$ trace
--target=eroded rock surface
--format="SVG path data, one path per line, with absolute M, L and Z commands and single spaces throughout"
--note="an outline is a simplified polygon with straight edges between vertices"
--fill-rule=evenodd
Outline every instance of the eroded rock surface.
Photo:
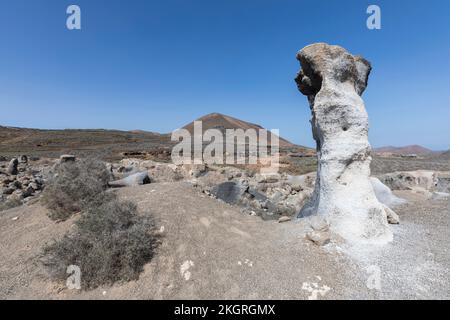
M 318 160 L 318 169 L 316 183 L 313 195 L 300 212 L 299 216 L 321 215 L 329 220 L 331 229 L 349 242 L 367 241 L 385 243 L 392 240 L 392 233 L 388 225 L 386 209 L 376 198 L 370 179 L 371 148 L 368 139 L 368 116 L 361 95 L 366 88 L 371 66 L 369 62 L 362 57 L 350 55 L 344 48 L 321 43 L 306 46 L 296 55 L 302 68 L 296 79 L 300 91 L 308 98 L 312 114 L 311 125 L 316 145 Z

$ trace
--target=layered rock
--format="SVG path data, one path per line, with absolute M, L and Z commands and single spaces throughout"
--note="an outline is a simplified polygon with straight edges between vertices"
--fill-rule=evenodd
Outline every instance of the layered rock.
M 297 56 L 302 68 L 296 79 L 300 91 L 307 96 L 312 114 L 311 120 L 313 136 L 317 146 L 318 168 L 315 188 L 311 198 L 299 213 L 299 218 L 318 214 L 328 221 L 331 230 L 350 242 L 372 242 L 385 243 L 393 239 L 388 225 L 386 208 L 376 198 L 370 179 L 371 148 L 368 139 L 368 116 L 361 95 L 366 88 L 371 66 L 369 62 L 361 57 L 351 55 L 342 47 L 319 43 L 304 47 Z

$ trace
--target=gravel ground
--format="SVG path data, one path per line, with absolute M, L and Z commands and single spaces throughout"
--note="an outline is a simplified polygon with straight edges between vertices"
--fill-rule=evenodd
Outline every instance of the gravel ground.
M 46 217 L 46 210 L 38 204 L 11 209 L 0 215 L 0 299 L 259 299 L 401 299 L 449 299 L 449 201 L 426 201 L 408 193 L 399 195 L 409 197 L 410 202 L 397 209 L 402 221 L 401 225 L 394 226 L 395 238 L 393 243 L 378 250 L 371 250 L 367 248 L 349 249 L 338 243 L 333 243 L 323 247 L 316 246 L 304 238 L 305 230 L 302 222 L 278 223 L 243 214 L 237 208 L 205 196 L 185 182 L 153 184 L 119 190 L 121 197 L 137 202 L 141 214 L 154 216 L 163 236 L 163 241 L 152 261 L 146 265 L 139 280 L 82 292 L 66 289 L 63 283 L 51 282 L 40 264 L 38 257 L 43 244 L 61 236 L 73 225 L 73 219 L 61 224 L 54 223 Z M 374 265 L 379 267 L 381 290 L 367 288 L 367 282 L 371 274 L 366 268 Z

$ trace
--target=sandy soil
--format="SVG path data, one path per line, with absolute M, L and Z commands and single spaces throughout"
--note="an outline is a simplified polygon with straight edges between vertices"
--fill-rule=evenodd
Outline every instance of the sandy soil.
M 120 189 L 120 197 L 136 201 L 142 215 L 152 214 L 163 234 L 162 243 L 152 261 L 146 265 L 139 280 L 96 289 L 88 292 L 65 289 L 65 283 L 51 282 L 39 262 L 39 255 L 45 243 L 59 237 L 73 225 L 73 219 L 64 223 L 56 224 L 46 217 L 46 210 L 38 204 L 16 208 L 0 213 L 0 299 L 199 299 L 306 299 L 310 298 L 327 299 L 373 299 L 382 298 L 445 299 L 450 297 L 449 275 L 450 257 L 449 247 L 450 201 L 426 201 L 418 196 L 407 193 L 401 195 L 409 198 L 410 202 L 397 209 L 403 224 L 394 227 L 395 241 L 381 250 L 353 249 L 346 248 L 341 244 L 332 243 L 324 247 L 318 247 L 305 239 L 303 223 L 291 221 L 286 223 L 266 222 L 257 217 L 242 214 L 238 209 L 203 195 L 185 182 L 156 184 Z M 381 290 L 370 289 L 366 286 L 370 274 L 365 268 L 376 265 L 380 270 Z

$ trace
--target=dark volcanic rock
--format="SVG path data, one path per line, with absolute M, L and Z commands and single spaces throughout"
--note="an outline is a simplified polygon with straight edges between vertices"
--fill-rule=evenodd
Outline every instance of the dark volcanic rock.
M 212 194 L 223 201 L 230 204 L 237 204 L 241 201 L 244 194 L 248 189 L 248 187 L 238 183 L 234 182 L 225 182 L 215 186 L 212 190 Z

